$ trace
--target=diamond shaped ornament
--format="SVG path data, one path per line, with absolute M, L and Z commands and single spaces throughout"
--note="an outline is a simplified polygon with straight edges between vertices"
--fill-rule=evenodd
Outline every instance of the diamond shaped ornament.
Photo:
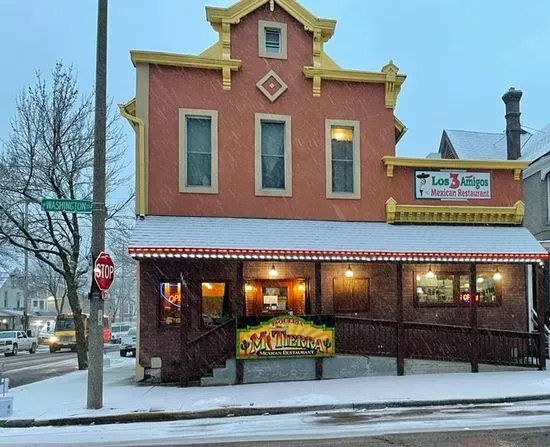
M 276 74 L 274 70 L 270 70 L 265 76 L 260 79 L 256 85 L 261 92 L 272 102 L 276 101 L 288 88 L 288 87 L 280 77 Z

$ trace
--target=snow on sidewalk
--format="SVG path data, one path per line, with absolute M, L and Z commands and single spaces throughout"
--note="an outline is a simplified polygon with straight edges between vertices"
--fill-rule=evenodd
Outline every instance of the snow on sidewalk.
M 138 386 L 133 382 L 134 358 L 115 358 L 111 352 L 110 365 L 104 372 L 104 407 L 100 410 L 86 410 L 87 371 L 79 371 L 12 389 L 8 393 L 14 397 L 14 411 L 10 419 L 46 419 L 89 416 L 117 415 L 126 413 L 201 411 L 233 407 L 264 408 L 327 405 L 343 405 L 405 401 L 424 401 L 462 399 L 488 399 L 542 395 L 550 395 L 550 373 L 546 371 L 535 371 L 421 375 L 372 377 L 316 381 L 310 381 L 213 387 L 194 387 L 186 388 L 162 386 Z

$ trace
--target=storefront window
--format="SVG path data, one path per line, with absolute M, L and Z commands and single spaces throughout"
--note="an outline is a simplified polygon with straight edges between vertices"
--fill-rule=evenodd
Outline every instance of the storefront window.
M 479 305 L 500 305 L 501 295 L 500 281 L 495 281 L 491 275 L 483 274 L 482 275 L 478 275 L 476 283 L 477 298 Z M 469 276 L 461 275 L 460 279 L 461 302 L 469 302 Z
M 221 322 L 224 312 L 224 304 L 226 293 L 226 284 L 217 282 L 203 282 L 201 285 L 202 315 L 203 324 L 207 327 L 215 326 Z
M 161 325 L 167 325 L 165 326 L 181 324 L 181 305 L 182 299 L 181 282 L 162 282 L 160 285 L 160 319 Z
M 442 274 L 435 274 L 430 277 L 429 275 L 424 275 L 417 278 L 416 285 L 416 293 L 418 304 L 427 305 L 453 305 L 455 300 L 454 297 L 454 275 Z
M 262 289 L 262 298 L 263 312 L 266 313 L 279 311 L 282 312 L 286 312 L 288 307 L 288 287 L 279 287 L 264 286 Z
M 435 272 L 428 274 L 425 272 L 415 272 L 415 304 L 419 306 L 456 306 L 462 304 L 468 304 L 471 298 L 470 291 L 470 277 L 468 274 Z M 495 280 L 493 274 L 487 273 L 477 274 L 476 288 L 477 292 L 477 302 L 482 306 L 501 305 L 502 293 L 501 280 Z
M 333 278 L 333 307 L 335 313 L 366 312 L 369 310 L 369 288 L 368 279 L 356 278 Z

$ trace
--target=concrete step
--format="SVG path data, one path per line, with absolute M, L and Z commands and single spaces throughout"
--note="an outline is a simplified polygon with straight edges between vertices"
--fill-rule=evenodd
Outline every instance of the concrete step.
M 236 362 L 234 358 L 226 360 L 224 367 L 219 367 L 212 369 L 212 376 L 203 376 L 201 379 L 201 386 L 231 385 L 236 383 Z

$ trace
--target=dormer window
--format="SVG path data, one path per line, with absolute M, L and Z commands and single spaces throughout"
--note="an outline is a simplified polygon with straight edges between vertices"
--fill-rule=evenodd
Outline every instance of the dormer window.
M 258 35 L 259 57 L 282 59 L 287 59 L 287 25 L 282 23 L 259 20 Z

